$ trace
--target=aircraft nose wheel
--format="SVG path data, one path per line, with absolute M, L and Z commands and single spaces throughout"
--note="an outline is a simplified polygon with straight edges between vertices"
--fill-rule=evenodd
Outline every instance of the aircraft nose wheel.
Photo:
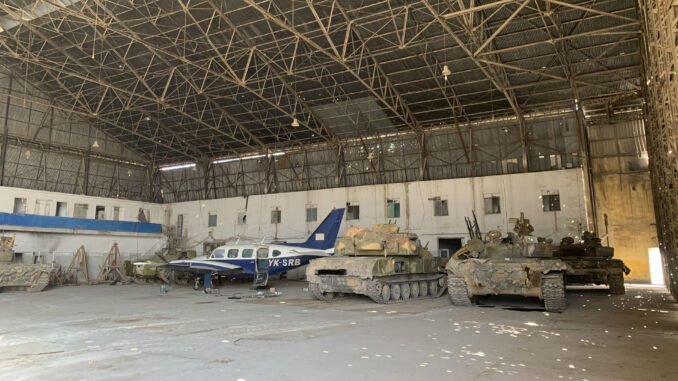
M 200 289 L 200 278 L 196 276 L 195 281 L 192 289 L 196 291 Z

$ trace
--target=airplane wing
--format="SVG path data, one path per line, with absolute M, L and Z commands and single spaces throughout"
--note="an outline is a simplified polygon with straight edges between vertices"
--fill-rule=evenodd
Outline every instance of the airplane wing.
M 239 266 L 227 263 L 207 260 L 176 260 L 162 266 L 161 267 L 176 271 L 198 274 L 207 273 L 205 272 L 224 274 L 233 274 L 242 272 L 244 270 Z

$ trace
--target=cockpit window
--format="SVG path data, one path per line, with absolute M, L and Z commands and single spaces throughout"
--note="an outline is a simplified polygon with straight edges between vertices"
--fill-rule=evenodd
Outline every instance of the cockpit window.
M 228 252 L 227 257 L 230 258 L 237 258 L 239 249 L 229 249 Z
M 273 250 L 272 253 L 272 257 L 276 257 L 281 255 L 281 251 L 277 250 Z
M 242 254 L 242 258 L 252 258 L 253 256 L 253 249 L 243 249 Z
M 223 249 L 215 249 L 212 253 L 212 257 L 215 258 L 223 258 L 225 250 Z

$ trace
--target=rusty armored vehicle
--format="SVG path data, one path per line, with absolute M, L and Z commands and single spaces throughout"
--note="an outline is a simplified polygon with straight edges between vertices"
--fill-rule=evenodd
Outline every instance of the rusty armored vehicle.
M 188 259 L 192 259 L 196 257 L 196 250 L 178 250 L 174 248 L 166 248 L 159 252 L 156 252 L 154 258 L 143 261 L 138 261 L 133 263 L 133 278 L 135 282 L 141 284 L 148 283 L 152 283 L 158 280 L 170 285 L 170 270 L 162 267 L 163 266 L 174 260 Z M 187 274 L 179 272 L 175 272 L 173 281 L 181 284 L 185 284 L 189 281 Z
M 578 243 L 571 237 L 563 238 L 559 247 L 555 252 L 555 256 L 567 264 L 569 268 L 566 278 L 566 284 L 585 284 L 608 285 L 611 294 L 625 294 L 624 275 L 630 274 L 630 270 L 620 259 L 613 259 L 614 247 L 603 247 L 600 240 L 595 233 L 586 231 L 581 235 L 581 239 Z
M 535 230 L 521 212 L 521 217 L 515 220 L 514 232 L 505 237 L 498 231 L 489 231 L 483 241 L 477 233 L 468 244 L 453 255 L 446 266 L 449 297 L 454 305 L 469 306 L 480 296 L 493 295 L 521 295 L 527 297 L 536 297 L 543 300 L 546 311 L 561 311 L 566 308 L 565 293 L 565 273 L 568 269 L 567 264 L 553 256 L 553 251 L 550 243 L 543 239 L 530 235 Z
M 400 232 L 398 226 L 393 224 L 375 224 L 372 229 L 351 227 L 343 238 L 336 243 L 334 256 L 312 260 L 306 270 L 306 277 L 309 282 L 309 290 L 316 299 L 329 301 L 346 294 L 359 294 L 367 296 L 377 303 L 390 303 L 401 302 L 413 299 L 434 298 L 441 296 L 446 287 L 445 259 L 432 256 L 421 244 L 417 234 Z
M 14 245 L 15 236 L 10 237 L 0 237 L 0 291 L 11 290 L 23 290 L 31 292 L 40 292 L 50 284 L 50 280 L 56 276 L 60 269 L 59 267 L 51 264 L 31 264 L 15 263 L 14 258 L 15 258 Z

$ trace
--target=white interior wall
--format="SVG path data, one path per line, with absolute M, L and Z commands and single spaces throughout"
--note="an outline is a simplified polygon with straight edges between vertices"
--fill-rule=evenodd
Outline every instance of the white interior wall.
M 583 176 L 581 168 L 555 171 L 433 181 L 352 187 L 256 196 L 166 204 L 160 204 L 5 187 L 0 187 L 0 212 L 12 213 L 15 197 L 27 198 L 27 213 L 35 214 L 36 200 L 50 200 L 50 215 L 56 215 L 56 201 L 68 202 L 68 217 L 72 216 L 74 203 L 88 203 L 88 218 L 94 219 L 96 205 L 106 206 L 106 219 L 112 219 L 113 206 L 121 207 L 121 220 L 136 221 L 139 208 L 149 209 L 151 222 L 175 225 L 179 214 L 184 215 L 183 241 L 185 246 L 202 252 L 202 242 L 211 237 L 215 239 L 232 239 L 239 236 L 245 239 L 274 239 L 276 226 L 270 222 L 271 211 L 279 208 L 282 213 L 282 220 L 278 227 L 278 238 L 292 242 L 304 240 L 334 207 L 345 207 L 347 202 L 360 205 L 360 219 L 343 221 L 340 236 L 350 225 L 363 226 L 386 222 L 386 199 L 400 200 L 400 217 L 396 221 L 402 229 L 417 233 L 433 253 L 438 251 L 438 238 L 462 238 L 465 242 L 468 238 L 464 217 L 476 210 L 481 232 L 496 229 L 505 233 L 513 228 L 507 218 L 518 217 L 521 211 L 532 221 L 536 235 L 551 238 L 556 242 L 566 235 L 575 233 L 576 222 L 586 222 Z M 114 242 L 118 242 L 123 259 L 148 257 L 165 245 L 165 238 L 159 235 L 142 235 L 126 233 L 88 232 L 74 234 L 17 231 L 15 251 L 25 253 L 23 261 L 32 261 L 32 253 L 43 253 L 47 259 L 67 266 L 77 248 L 84 244 L 88 254 L 91 276 L 96 276 L 100 264 Z M 560 193 L 561 212 L 543 212 L 540 196 L 547 191 Z M 484 214 L 484 195 L 500 195 L 501 214 L 489 215 Z M 434 202 L 428 199 L 438 197 L 448 200 L 448 216 L 433 216 Z M 317 205 L 318 221 L 306 222 L 306 205 Z M 217 213 L 217 227 L 208 227 L 208 213 Z M 237 224 L 238 213 L 247 211 L 247 224 Z
M 27 231 L 1 231 L 4 236 L 16 234 L 14 251 L 22 254 L 22 261 L 32 263 L 34 255 L 43 254 L 46 263 L 53 261 L 67 267 L 75 252 L 83 244 L 87 252 L 91 278 L 95 277 L 102 262 L 114 243 L 117 242 L 123 260 L 127 259 L 151 256 L 165 244 L 165 238 L 159 234 L 141 234 L 118 232 L 83 231 L 76 233 L 58 233 Z M 120 207 L 120 221 L 137 222 L 139 207 L 150 211 L 150 223 L 165 223 L 165 205 L 135 201 L 88 196 L 8 187 L 0 187 L 0 212 L 13 213 L 15 198 L 26 198 L 27 214 L 47 214 L 37 209 L 36 200 L 46 200 L 50 203 L 48 215 L 56 216 L 56 202 L 67 202 L 67 217 L 73 217 L 74 204 L 88 204 L 87 218 L 94 219 L 96 206 L 105 206 L 106 219 L 113 219 L 113 207 Z
M 518 217 L 522 210 L 535 228 L 535 234 L 551 238 L 557 243 L 562 237 L 575 232 L 577 223 L 586 223 L 586 205 L 584 195 L 583 173 L 580 168 L 554 171 L 481 177 L 329 189 L 313 191 L 251 196 L 247 198 L 236 198 L 196 201 L 168 204 L 166 213 L 171 224 L 175 224 L 179 214 L 184 214 L 184 243 L 201 251 L 201 243 L 211 235 L 216 239 L 232 239 L 236 237 L 274 239 L 276 226 L 270 222 L 270 214 L 277 206 L 282 212 L 282 220 L 278 227 L 278 238 L 282 240 L 297 241 L 303 240 L 329 212 L 333 207 L 344 207 L 347 202 L 360 205 L 360 220 L 344 220 L 339 234 L 344 233 L 350 225 L 363 226 L 386 222 L 386 199 L 400 200 L 401 217 L 396 220 L 401 228 L 419 234 L 423 243 L 429 243 L 429 250 L 438 251 L 438 238 L 468 238 L 464 216 L 471 216 L 471 211 L 475 209 L 482 233 L 495 228 L 505 233 L 514 227 L 507 222 L 509 217 Z M 544 213 L 540 196 L 547 191 L 560 193 L 561 211 Z M 497 194 L 501 197 L 501 214 L 484 215 L 484 195 Z M 447 198 L 449 215 L 433 217 L 434 202 L 428 199 L 436 197 Z M 305 208 L 310 204 L 318 205 L 318 222 L 307 223 Z M 208 213 L 217 213 L 217 227 L 208 227 Z M 237 224 L 237 216 L 247 208 L 247 225 Z

